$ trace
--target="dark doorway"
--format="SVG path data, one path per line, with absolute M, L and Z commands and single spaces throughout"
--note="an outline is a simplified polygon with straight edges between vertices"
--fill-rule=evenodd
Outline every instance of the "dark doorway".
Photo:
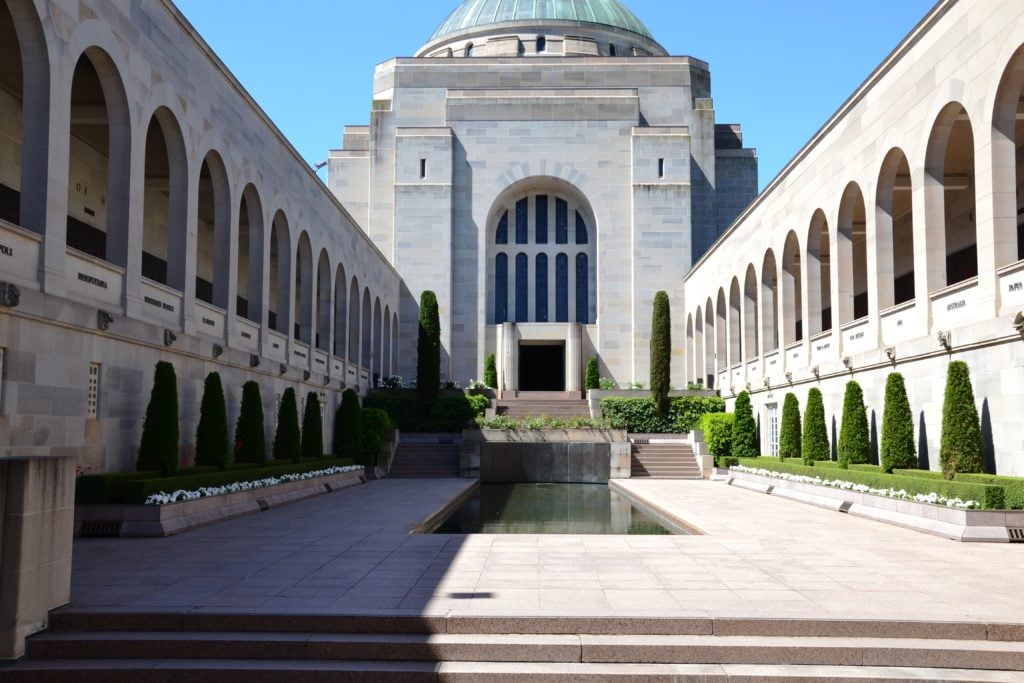
M 565 349 L 564 345 L 520 345 L 519 372 L 519 391 L 565 391 Z

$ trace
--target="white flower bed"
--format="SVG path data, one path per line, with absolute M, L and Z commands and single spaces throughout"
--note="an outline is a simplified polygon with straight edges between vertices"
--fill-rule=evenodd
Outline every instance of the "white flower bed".
M 245 491 L 273 486 L 280 484 L 300 481 L 362 469 L 362 466 L 337 466 L 319 470 L 294 474 L 288 474 L 251 481 L 238 482 L 214 487 L 202 487 L 196 490 L 179 490 L 172 493 L 159 492 L 149 496 L 145 502 L 146 505 L 162 505 L 184 501 Z
M 832 480 L 815 477 L 779 472 L 761 468 L 751 468 L 737 465 L 729 468 L 734 471 L 759 475 L 782 480 L 827 487 L 911 501 L 945 506 L 951 508 L 968 510 L 982 507 L 979 502 L 971 500 L 965 501 L 958 498 L 947 498 L 936 493 L 924 494 L 910 494 L 904 489 L 877 489 L 864 485 L 838 479 Z

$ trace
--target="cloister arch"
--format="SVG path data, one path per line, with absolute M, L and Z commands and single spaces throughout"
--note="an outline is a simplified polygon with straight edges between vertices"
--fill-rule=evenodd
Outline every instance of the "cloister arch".
M 202 163 L 198 180 L 196 262 L 195 298 L 222 308 L 227 309 L 228 264 L 230 244 L 230 191 L 227 173 L 223 162 L 218 152 L 210 151 Z
M 729 321 L 727 315 L 727 307 L 725 290 L 720 288 L 717 295 L 716 318 L 715 328 L 716 332 L 716 365 L 718 373 L 729 369 L 731 360 L 729 356 L 730 345 L 729 342 Z
M 1024 100 L 1024 45 L 1014 52 L 1001 77 L 996 94 L 993 115 L 992 146 L 993 190 L 993 219 L 995 267 L 1007 265 L 1013 261 L 1024 259 Z
M 239 316 L 258 323 L 262 320 L 263 306 L 263 277 L 264 227 L 263 208 L 257 189 L 250 183 L 244 189 L 240 198 L 236 287 L 236 311 Z
M 694 365 L 695 351 L 695 335 L 693 319 L 693 314 L 688 314 L 686 322 L 686 335 L 684 365 L 684 376 L 687 383 L 695 381 L 694 373 L 695 371 Z
M 783 345 L 788 346 L 803 339 L 803 310 L 801 256 L 799 239 L 795 232 L 791 230 L 786 237 L 783 250 L 780 284 L 781 296 L 781 317 L 782 341 Z
M 925 166 L 925 199 L 929 289 L 933 291 L 978 276 L 974 139 L 972 124 L 964 107 L 959 102 L 951 102 L 944 107 L 936 119 L 929 137 Z
M 154 282 L 167 285 L 183 293 L 185 284 L 186 238 L 187 234 L 188 178 L 187 159 L 182 131 L 174 115 L 165 107 L 159 107 L 149 121 L 145 144 L 141 270 L 142 276 Z
M 372 359 L 371 374 L 373 378 L 372 383 L 375 387 L 379 380 L 382 376 L 383 350 L 382 311 L 379 297 L 374 299 L 373 312 L 373 322 Z
M 698 306 L 694 318 L 694 343 L 692 351 L 692 364 L 694 369 L 695 381 L 701 384 L 705 383 L 705 368 L 704 331 L 704 322 L 702 314 L 702 308 Z
M 333 354 L 337 357 L 345 360 L 348 340 L 348 282 L 343 264 L 339 263 L 336 269 L 334 292 L 334 321 Z
M 382 363 L 382 376 L 387 377 L 394 374 L 392 367 L 392 339 L 390 306 L 385 304 L 382 323 L 383 329 L 383 341 L 382 352 L 383 356 Z
M 332 292 L 331 281 L 331 269 L 330 260 L 326 249 L 321 249 L 318 259 L 316 285 L 316 305 L 315 318 L 316 322 L 315 345 L 317 349 L 327 352 L 331 349 L 332 314 L 331 299 Z
M 348 350 L 348 361 L 352 363 L 360 364 L 360 291 L 358 278 L 353 275 L 349 291 Z
M 715 359 L 715 341 L 716 327 L 713 303 L 710 297 L 706 301 L 704 311 L 705 318 L 704 335 L 704 351 L 705 357 L 704 364 L 706 379 L 705 384 L 708 389 L 713 389 L 716 383 L 715 378 L 717 371 Z
M 868 305 L 867 253 L 866 244 L 866 210 L 862 191 L 857 183 L 851 181 L 845 189 L 840 202 L 837 229 L 836 257 L 838 300 L 835 304 L 838 314 L 838 324 L 841 325 L 868 316 Z
M 743 333 L 741 325 L 741 292 L 738 278 L 734 277 L 730 286 L 729 303 L 729 320 L 728 331 L 729 361 L 732 366 L 737 366 L 742 363 L 741 344 Z
M 743 331 L 743 360 L 748 361 L 754 360 L 759 352 L 758 305 L 759 307 L 757 276 L 754 267 L 751 263 L 747 268 L 744 281 L 743 294 L 743 309 L 742 313 Z
M 778 349 L 779 344 L 778 323 L 778 274 L 774 252 L 769 248 L 764 257 L 761 270 L 761 298 L 762 316 L 761 339 L 763 353 L 769 353 Z
M 391 352 L 391 374 L 395 374 L 398 364 L 399 329 L 399 321 L 397 313 L 392 313 L 391 334 L 392 343 Z
M 268 277 L 269 285 L 269 298 L 268 323 L 271 329 L 283 334 L 290 334 L 289 326 L 291 322 L 291 265 L 292 261 L 290 231 L 287 219 L 282 210 L 275 214 L 271 227 Z
M 361 307 L 361 352 L 360 367 L 370 370 L 372 361 L 372 324 L 371 295 L 368 287 L 364 288 Z
M 812 217 L 808 232 L 806 258 L 807 272 L 808 336 L 813 336 L 832 329 L 830 236 L 827 220 L 823 211 L 818 208 Z
M 67 246 L 123 267 L 127 265 L 129 181 L 131 148 L 131 128 L 127 100 L 121 76 L 109 55 L 100 48 L 93 47 L 85 50 L 77 61 L 72 82 L 70 105 Z
M 875 240 L 876 244 L 877 280 L 879 307 L 883 309 L 914 299 L 914 246 L 912 200 L 912 190 L 909 163 L 903 151 L 897 147 L 888 152 L 881 167 L 876 198 Z

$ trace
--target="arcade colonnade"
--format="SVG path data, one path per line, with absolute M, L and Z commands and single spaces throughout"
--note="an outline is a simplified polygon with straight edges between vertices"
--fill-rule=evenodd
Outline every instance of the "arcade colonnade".
M 1024 385 L 1023 340 L 1013 323 L 1024 304 L 1024 7 L 970 0 L 941 3 L 833 117 L 685 277 L 687 378 L 720 389 L 725 397 L 750 389 L 765 421 L 775 419 L 782 394 L 820 385 L 837 416 L 841 413 L 842 386 L 851 378 L 862 383 L 880 418 L 885 377 L 894 368 L 909 377 L 912 405 L 921 410 L 919 441 L 935 455 L 929 465 L 937 466 L 945 362 L 962 356 L 973 368 L 979 401 L 984 401 L 1001 472 L 1024 473 L 1019 407 Z M 999 27 L 994 40 L 968 40 L 972 54 L 949 51 L 969 13 L 971 26 Z M 909 81 L 928 78 L 923 96 L 906 97 Z M 770 453 L 777 445 L 768 441 L 769 424 L 761 448 Z M 967 81 L 963 63 L 972 67 Z

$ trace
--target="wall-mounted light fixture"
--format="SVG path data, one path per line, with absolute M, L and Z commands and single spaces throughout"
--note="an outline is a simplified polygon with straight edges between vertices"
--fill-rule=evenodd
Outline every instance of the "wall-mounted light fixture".
M 937 340 L 940 346 L 944 348 L 947 351 L 951 351 L 952 347 L 951 338 L 951 332 L 946 331 L 944 332 L 939 332 L 937 335 Z

